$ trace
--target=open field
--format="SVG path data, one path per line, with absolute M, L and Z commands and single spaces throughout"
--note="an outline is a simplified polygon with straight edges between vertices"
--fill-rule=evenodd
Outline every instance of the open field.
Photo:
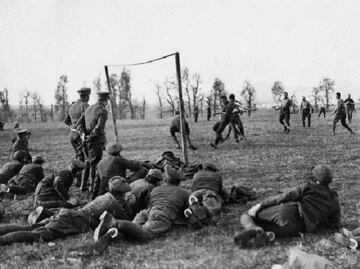
M 360 172 L 359 168 L 360 160 L 359 141 L 360 125 L 356 114 L 352 126 L 357 135 L 351 135 L 338 124 L 336 137 L 332 135 L 330 118 L 325 119 L 314 117 L 312 129 L 302 128 L 299 115 L 292 115 L 291 121 L 292 129 L 289 135 L 282 135 L 282 128 L 278 122 L 278 115 L 271 111 L 259 110 L 252 117 L 242 116 L 248 139 L 238 144 L 234 142 L 232 137 L 215 150 L 208 145 L 214 138 L 212 127 L 215 121 L 207 122 L 202 120 L 197 124 L 190 122 L 192 139 L 199 150 L 188 153 L 190 162 L 210 161 L 220 166 L 227 187 L 235 183 L 260 190 L 267 195 L 276 194 L 282 189 L 294 186 L 302 181 L 312 165 L 323 163 L 329 164 L 334 172 L 334 187 L 338 192 L 343 213 L 342 222 L 345 227 L 352 228 L 360 225 Z M 37 243 L 32 245 L 18 244 L 0 248 L 0 268 L 52 268 L 56 267 L 95 268 L 194 268 L 198 267 L 213 268 L 270 268 L 273 263 L 283 263 L 287 258 L 287 249 L 292 246 L 301 245 L 303 250 L 325 256 L 340 268 L 350 268 L 359 258 L 359 252 L 352 252 L 337 245 L 332 239 L 331 232 L 327 231 L 306 235 L 302 238 L 279 240 L 273 245 L 254 250 L 238 249 L 233 242 L 233 236 L 239 229 L 239 215 L 258 200 L 245 205 L 233 205 L 225 207 L 222 219 L 217 226 L 210 226 L 195 232 L 179 226 L 165 236 L 154 240 L 148 244 L 137 244 L 122 241 L 112 245 L 102 256 L 79 257 L 64 265 L 63 256 L 67 248 L 86 245 L 92 242 L 92 232 L 55 241 L 54 247 L 44 243 Z M 168 129 L 170 119 L 151 121 L 118 121 L 120 140 L 124 147 L 123 155 L 129 159 L 148 160 L 156 160 L 164 150 L 172 150 L 179 156 L 181 151 L 175 150 Z M 46 161 L 45 165 L 46 173 L 65 168 L 73 153 L 68 137 L 68 130 L 63 123 L 49 123 L 30 126 L 33 134 L 30 140 L 33 155 L 42 155 Z M 32 206 L 32 197 L 14 202 L 0 223 L 16 222 L 24 224 Z M 8 160 L 8 131 L 0 132 L 1 165 Z M 108 120 L 108 141 L 112 140 L 112 125 Z M 184 182 L 183 186 L 188 187 L 191 182 Z M 77 195 L 83 195 L 74 190 Z

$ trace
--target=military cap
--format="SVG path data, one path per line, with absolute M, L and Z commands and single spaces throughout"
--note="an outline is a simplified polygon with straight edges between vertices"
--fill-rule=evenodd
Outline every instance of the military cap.
M 76 159 L 72 159 L 69 166 L 69 170 L 74 171 L 72 172 L 80 171 L 86 167 L 86 164 L 85 163 L 81 161 Z
M 161 171 L 158 169 L 150 169 L 148 172 L 147 176 L 149 176 L 153 178 L 158 179 L 159 181 L 163 179 L 163 177 Z
M 122 149 L 122 147 L 119 143 L 115 142 L 112 142 L 107 145 L 106 150 L 109 154 L 113 155 L 114 154 L 120 153 Z
M 12 157 L 13 160 L 16 160 L 20 162 L 27 157 L 27 153 L 26 152 L 22 150 L 19 150 L 15 152 Z
M 103 101 L 105 101 L 109 99 L 110 92 L 106 91 L 102 91 L 104 92 L 99 92 L 97 93 L 98 97 L 98 100 Z
M 234 100 L 235 100 L 235 95 L 234 94 L 230 94 L 229 97 L 229 99 Z
M 32 134 L 31 133 L 28 129 L 19 129 L 21 130 L 17 130 L 16 133 L 20 135 L 28 134 Z
M 164 169 L 165 171 L 165 179 L 167 183 L 176 185 L 179 184 L 180 181 L 185 180 L 185 177 L 179 172 L 173 168 L 169 165 L 165 165 Z
M 317 165 L 312 169 L 312 173 L 315 179 L 321 183 L 321 184 L 326 185 L 330 184 L 332 181 L 333 176 L 331 170 L 329 166 L 325 165 Z
M 161 156 L 163 157 L 168 156 L 166 157 L 174 158 L 175 157 L 173 152 L 171 151 L 167 151 L 163 152 Z
M 126 179 L 119 176 L 114 176 L 109 180 L 108 185 L 109 191 L 113 192 L 124 193 L 129 192 L 131 189 L 130 185 L 126 182 Z
M 33 160 L 33 163 L 41 164 L 45 162 L 45 160 L 40 156 L 35 156 Z
M 18 128 L 19 126 L 19 122 L 17 121 L 15 121 L 13 127 L 14 128 Z
M 220 170 L 213 164 L 208 162 L 204 162 L 202 165 L 202 167 L 205 171 L 205 169 L 210 170 L 215 172 Z
M 79 94 L 83 94 L 88 93 L 90 94 L 91 93 L 91 89 L 87 87 L 84 87 L 82 88 L 77 91 Z

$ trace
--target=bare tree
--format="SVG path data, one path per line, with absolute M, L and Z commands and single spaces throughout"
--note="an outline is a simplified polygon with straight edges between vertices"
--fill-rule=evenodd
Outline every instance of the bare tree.
M 204 105 L 205 100 L 205 96 L 202 94 L 198 96 L 198 102 L 200 105 L 200 111 L 201 117 L 203 117 Z
M 225 94 L 225 86 L 224 82 L 222 82 L 219 78 L 215 78 L 212 88 L 213 96 L 213 113 L 215 114 L 217 111 L 217 107 L 221 105 L 217 103 L 220 102 L 220 97 L 224 92 Z
M 122 98 L 126 101 L 127 101 L 130 111 L 131 117 L 131 119 L 135 119 L 136 115 L 135 114 L 135 110 L 132 103 L 131 87 L 130 80 L 131 79 L 130 75 L 130 71 L 124 68 L 122 71 L 120 79 L 120 87 L 121 89 L 120 98 Z
M 102 91 L 102 86 L 100 77 L 96 77 L 93 81 L 93 89 L 95 92 L 99 92 Z
M 196 73 L 194 75 L 193 73 L 192 79 L 193 85 L 191 85 L 193 104 L 193 110 L 197 104 L 198 100 L 199 89 L 201 81 L 201 79 L 200 74 Z M 202 110 L 202 103 L 201 105 L 201 112 Z
M 243 96 L 247 104 L 248 112 L 248 116 L 252 115 L 251 114 L 252 109 L 254 104 L 255 96 L 255 88 L 251 85 L 249 81 L 245 80 L 243 88 L 241 92 L 241 96 Z
M 285 89 L 280 81 L 275 81 L 271 89 L 272 95 L 273 95 L 273 99 L 277 102 L 281 102 L 281 98 L 285 91 Z
M 169 104 L 171 109 L 174 115 L 177 105 L 177 97 L 175 93 L 174 95 L 175 86 L 175 82 L 167 78 L 164 83 L 164 87 L 166 92 L 167 97 L 166 98 L 167 103 Z
M 159 84 L 155 84 L 157 99 L 158 97 L 159 109 L 159 115 L 160 119 L 163 119 L 163 106 L 162 99 L 161 86 Z
M 63 119 L 65 115 L 66 109 L 68 105 L 68 101 L 67 88 L 66 86 L 68 82 L 68 79 L 66 75 L 61 75 L 55 93 L 56 105 L 59 107 L 61 107 L 61 111 L 60 120 L 64 120 Z
M 23 96 L 25 100 L 25 104 L 26 114 L 28 114 L 28 106 L 29 102 L 28 100 L 31 95 L 29 91 L 27 90 L 25 90 L 25 92 L 24 96 Z
M 188 110 L 188 114 L 191 119 L 192 114 L 191 103 L 190 84 L 190 77 L 189 70 L 186 66 L 182 71 L 181 80 L 182 78 L 182 86 L 185 92 L 187 100 L 186 101 L 187 106 Z
M 312 94 L 313 99 L 314 97 L 314 102 L 315 112 L 318 112 L 318 101 L 320 101 L 320 95 L 319 97 L 320 89 L 319 87 L 313 87 Z
M 324 78 L 320 81 L 319 85 L 320 83 L 319 87 L 321 91 L 324 91 L 326 103 L 326 109 L 328 112 L 330 105 L 331 93 L 332 93 L 336 90 L 334 89 L 335 81 L 330 79 L 331 78 Z
M 141 119 L 145 119 L 146 106 L 146 102 L 145 98 L 143 98 L 142 107 Z
M 33 93 L 31 97 L 32 97 L 33 102 L 34 118 L 34 122 L 38 121 L 37 120 L 37 112 L 38 104 L 40 101 L 40 97 L 36 94 L 38 93 Z

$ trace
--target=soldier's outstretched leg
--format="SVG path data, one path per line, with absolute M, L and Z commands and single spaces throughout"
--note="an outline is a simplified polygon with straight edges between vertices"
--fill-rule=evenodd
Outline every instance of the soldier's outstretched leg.
M 354 134 L 353 130 L 347 125 L 346 121 L 346 117 L 342 117 L 341 119 L 341 123 L 343 126 L 344 127 L 352 134 Z

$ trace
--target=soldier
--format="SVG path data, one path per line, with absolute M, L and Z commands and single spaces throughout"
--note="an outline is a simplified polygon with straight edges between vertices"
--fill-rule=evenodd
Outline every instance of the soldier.
M 96 242 L 94 247 L 98 252 L 102 252 L 113 238 L 116 238 L 117 234 L 119 233 L 127 239 L 131 240 L 146 241 L 169 231 L 174 224 L 186 223 L 185 221 L 183 213 L 187 206 L 189 196 L 187 191 L 179 187 L 179 183 L 184 179 L 183 175 L 179 173 L 168 165 L 165 168 L 165 184 L 153 189 L 150 196 L 149 208 L 138 213 L 134 219 L 133 222 L 121 220 L 115 220 L 110 212 L 105 212 L 101 215 L 99 224 L 94 233 L 94 238 Z
M 6 163 L 1 167 L 0 172 L 0 184 L 7 184 L 10 179 L 19 173 L 24 164 L 25 159 L 27 156 L 26 152 L 22 151 L 18 151 L 14 153 L 11 161 Z
M 222 133 L 225 128 L 230 122 L 231 115 L 234 109 L 235 109 L 235 105 L 233 102 L 229 102 L 227 99 L 226 95 L 225 95 L 221 97 L 221 101 L 223 102 L 223 106 L 221 114 L 221 118 L 219 122 L 216 123 L 213 128 L 214 129 L 216 133 L 216 137 L 214 143 L 209 144 L 214 148 L 217 148 L 217 146 L 222 140 L 223 142 Z
M 34 191 L 38 183 L 44 178 L 44 174 L 42 164 L 44 163 L 44 159 L 40 156 L 36 156 L 32 163 L 24 165 L 21 169 L 18 175 L 11 178 L 8 183 L 6 192 L 18 195 L 24 195 L 30 193 Z
M 198 121 L 199 109 L 197 105 L 194 107 L 193 116 L 194 114 L 194 122 L 196 123 Z
M 106 149 L 109 155 L 105 157 L 98 163 L 97 168 L 97 173 L 96 178 L 94 184 L 94 189 L 93 198 L 99 195 L 106 193 L 109 179 L 115 176 L 126 178 L 126 171 L 130 170 L 134 173 L 127 178 L 127 182 L 130 183 L 138 179 L 145 177 L 148 171 L 145 167 L 142 167 L 140 162 L 126 159 L 120 155 L 122 148 L 121 144 L 114 142 L 108 144 Z
M 35 207 L 39 206 L 43 206 L 45 208 L 57 208 L 62 207 L 67 208 L 71 208 L 75 206 L 75 204 L 69 202 L 69 189 L 73 183 L 73 179 L 77 173 L 85 168 L 85 164 L 79 160 L 73 159 L 70 164 L 68 170 L 63 170 L 57 173 L 52 173 L 40 181 L 36 188 L 34 196 L 35 202 L 34 201 Z
M 90 171 L 89 175 L 90 181 L 90 191 L 93 191 L 94 182 L 96 173 L 96 165 L 100 162 L 106 142 L 105 125 L 107 120 L 108 114 L 106 107 L 108 103 L 109 96 L 110 92 L 98 92 L 98 102 L 95 104 L 87 108 L 80 118 L 77 123 L 77 128 L 81 135 L 83 141 L 86 141 L 88 151 L 89 155 L 90 167 Z M 82 191 L 86 191 L 88 178 L 82 176 L 81 189 Z
M 324 102 L 324 100 L 322 100 L 320 107 L 320 111 L 318 117 L 322 116 L 320 115 L 323 114 L 324 116 L 325 119 L 326 117 L 326 106 Z
M 197 229 L 202 227 L 202 224 L 212 223 L 216 223 L 219 219 L 223 202 L 223 197 L 226 196 L 223 187 L 223 180 L 219 172 L 218 168 L 214 165 L 206 162 L 202 164 L 202 170 L 198 172 L 194 175 L 191 187 L 191 191 L 192 193 L 189 198 L 189 209 L 185 210 L 185 216 L 189 219 L 189 223 L 191 227 Z M 204 207 L 205 211 L 200 210 L 202 216 L 198 216 L 199 209 L 198 208 L 199 206 Z
M 65 117 L 64 122 L 66 125 L 70 126 L 70 142 L 75 152 L 76 158 L 82 162 L 84 162 L 85 158 L 83 146 L 81 138 L 77 129 L 77 123 L 80 118 L 82 114 L 84 114 L 87 108 L 89 107 L 88 102 L 90 97 L 91 89 L 85 87 L 78 90 L 79 96 L 80 94 L 80 99 L 70 105 L 67 113 Z M 84 170 L 82 177 L 87 178 L 89 174 L 89 166 L 86 167 L 88 168 Z M 80 186 L 81 182 L 81 178 L 77 178 L 76 186 Z
M 336 94 L 337 103 L 337 107 L 333 114 L 336 114 L 334 119 L 333 122 L 333 135 L 335 135 L 336 123 L 340 120 L 342 125 L 352 134 L 354 134 L 354 133 L 350 127 L 346 124 L 346 113 L 344 101 L 341 98 L 341 94 L 342 93 L 338 92 Z
M 207 121 L 209 121 L 211 117 L 211 108 L 209 105 L 207 108 Z
M 130 190 L 130 187 L 122 177 L 114 177 L 109 182 L 109 192 L 97 198 L 78 210 L 62 208 L 53 218 L 40 220 L 49 213 L 47 210 L 37 210 L 38 216 L 34 217 L 35 224 L 28 226 L 23 226 L 15 224 L 7 224 L 0 226 L 0 245 L 8 245 L 17 242 L 46 242 L 65 237 L 70 235 L 74 235 L 87 232 L 96 226 L 100 215 L 105 211 L 107 211 L 114 215 L 116 218 L 128 220 L 130 215 L 128 207 L 124 198 L 124 194 Z
M 237 101 L 235 100 L 235 96 L 234 94 L 230 94 L 229 96 L 230 102 L 234 104 L 235 106 L 235 108 L 233 112 L 230 116 L 230 121 L 231 129 L 232 129 L 234 133 L 234 137 L 236 142 L 239 143 L 239 134 L 241 137 L 242 140 L 245 136 L 244 131 L 243 124 L 240 117 L 240 113 L 241 113 L 239 105 L 243 105 L 241 103 Z
M 15 121 L 13 127 L 12 131 L 11 129 L 10 137 L 10 141 L 13 143 L 15 143 L 17 139 L 17 132 L 20 128 L 19 126 L 19 122 L 17 121 Z
M 349 123 L 351 123 L 352 119 L 353 112 L 355 111 L 355 103 L 353 99 L 351 98 L 351 94 L 348 94 L 348 98 L 344 100 L 344 102 L 346 105 L 347 116 L 348 116 Z
M 160 170 L 158 169 L 150 169 L 148 173 L 145 178 L 139 179 L 135 181 L 130 184 L 131 190 L 129 194 L 133 195 L 135 199 L 130 204 L 133 213 L 136 214 L 147 207 L 149 202 L 150 196 L 151 191 L 163 180 L 163 177 Z
M 277 237 L 288 237 L 299 236 L 300 233 L 311 232 L 323 224 L 331 225 L 335 227 L 339 226 L 340 218 L 340 206 L 336 192 L 329 188 L 329 185 L 332 181 L 333 176 L 329 167 L 325 165 L 318 165 L 312 169 L 314 183 L 306 183 L 282 194 L 267 198 L 260 203 L 254 206 L 246 213 L 241 216 L 240 221 L 245 230 L 235 236 L 234 240 L 236 244 L 246 247 L 251 246 L 260 246 L 274 240 Z
M 172 137 L 177 145 L 177 149 L 180 149 L 181 147 L 179 142 L 177 138 L 176 137 L 176 133 L 180 133 L 181 132 L 180 123 L 181 125 L 180 117 L 180 113 L 179 111 L 175 111 L 175 116 L 172 120 L 170 126 L 170 133 Z M 184 128 L 185 136 L 188 142 L 189 146 L 190 149 L 194 150 L 198 149 L 196 147 L 192 145 L 191 141 L 189 136 L 190 132 L 189 126 L 186 120 L 184 118 Z
M 17 136 L 16 142 L 14 143 L 10 149 L 10 155 L 12 159 L 13 154 L 18 151 L 22 151 L 26 152 L 25 164 L 26 163 L 31 163 L 32 159 L 32 157 L 29 151 L 29 145 L 28 147 L 29 142 L 28 141 L 31 134 L 31 132 L 27 129 L 21 129 L 16 132 Z
M 301 113 L 302 117 L 303 127 L 305 127 L 305 123 L 306 117 L 308 122 L 308 126 L 310 129 L 311 121 L 311 105 L 309 101 L 307 101 L 305 96 L 303 96 L 302 101 L 300 107 L 299 113 Z
M 288 92 L 284 92 L 284 98 L 281 102 L 280 112 L 279 121 L 284 127 L 284 131 L 283 132 L 287 134 L 290 132 L 290 108 L 292 103 L 290 99 L 288 97 Z

